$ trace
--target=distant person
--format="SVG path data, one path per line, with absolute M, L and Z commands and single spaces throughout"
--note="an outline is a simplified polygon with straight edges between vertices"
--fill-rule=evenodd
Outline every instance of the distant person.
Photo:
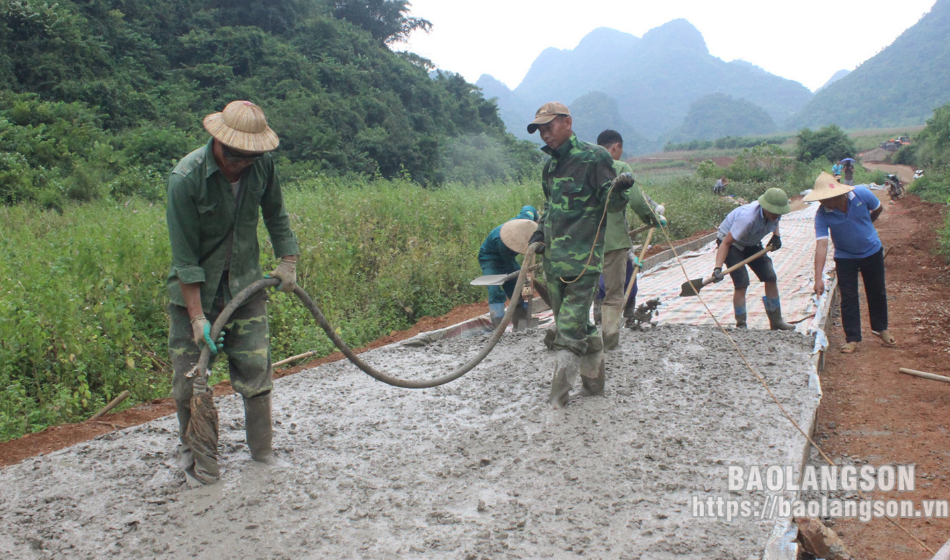
M 837 161 L 832 167 L 832 175 L 833 175 L 837 178 L 841 176 L 843 170 L 843 166 L 840 161 Z
M 723 280 L 722 265 L 732 266 L 754 255 L 763 249 L 761 242 L 765 235 L 772 233 L 767 245 L 771 252 L 782 248 L 779 227 L 780 217 L 791 210 L 787 195 L 782 189 L 773 187 L 767 190 L 757 201 L 738 207 L 730 212 L 720 226 L 717 235 L 717 250 L 713 275 L 716 282 Z M 785 322 L 782 317 L 777 279 L 771 259 L 766 254 L 747 264 L 764 284 L 765 294 L 763 301 L 772 330 L 794 330 L 794 326 Z M 737 328 L 747 328 L 746 291 L 751 282 L 745 265 L 730 273 L 734 286 L 734 310 Z
M 725 176 L 721 176 L 717 181 L 713 188 L 713 193 L 720 196 L 724 194 L 727 186 L 728 185 L 728 181 Z
M 854 170 L 853 161 L 846 161 L 843 170 L 843 180 L 840 182 L 845 185 L 853 186 L 854 182 L 853 178 Z
M 636 306 L 635 299 L 637 288 L 633 270 L 637 257 L 633 256 L 634 262 L 630 261 L 629 252 L 632 245 L 629 234 L 629 229 L 625 208 L 620 211 L 608 213 L 605 233 L 603 269 L 594 306 L 596 320 L 597 310 L 601 309 L 604 349 L 609 350 L 616 349 L 619 343 L 619 330 L 621 317 L 632 317 Z M 617 131 L 607 129 L 597 137 L 597 144 L 606 149 L 613 159 L 613 167 L 617 174 L 628 173 L 632 175 L 632 169 L 627 163 L 620 160 L 623 150 L 623 138 Z M 665 224 L 665 217 L 655 218 L 653 210 L 659 206 L 642 192 L 641 188 L 633 188 L 628 193 L 630 207 L 644 223 L 657 226 L 661 221 Z M 634 284 L 627 305 L 623 306 L 624 293 L 632 280 Z
M 483 275 L 509 274 L 520 270 L 520 266 L 516 259 L 516 255 L 523 254 L 524 248 L 520 247 L 512 247 L 506 244 L 501 230 L 506 224 L 502 224 L 493 229 L 482 243 L 479 250 L 478 259 Z M 487 286 L 490 318 L 493 327 L 498 327 L 505 313 L 505 305 L 507 300 L 513 298 L 516 279 L 505 282 L 502 286 Z M 513 220 L 529 220 L 536 223 L 540 215 L 534 207 L 526 204 Z M 531 232 L 536 228 L 531 225 Z
M 818 178 L 811 193 L 802 199 L 807 202 L 820 201 L 821 205 L 815 216 L 816 243 L 814 292 L 820 296 L 824 291 L 823 273 L 828 246 L 829 232 L 835 248 L 834 256 L 841 299 L 840 304 L 842 324 L 847 342 L 838 349 L 843 353 L 854 353 L 862 339 L 858 287 L 858 273 L 861 273 L 868 305 L 872 333 L 879 337 L 886 347 L 896 347 L 896 339 L 888 332 L 887 298 L 885 280 L 885 268 L 883 247 L 873 223 L 884 210 L 880 200 L 864 186 L 845 186 L 823 172 Z
M 543 269 L 555 324 L 545 335 L 545 342 L 555 353 L 555 365 L 549 401 L 554 408 L 566 406 L 574 380 L 581 375 L 584 395 L 600 395 L 604 392 L 606 376 L 602 336 L 588 318 L 602 267 L 604 241 L 602 220 L 606 211 L 620 212 L 628 203 L 628 192 L 635 182 L 631 174 L 616 175 L 610 154 L 603 148 L 579 140 L 573 132 L 570 111 L 563 103 L 549 102 L 541 106 L 527 129 L 529 135 L 537 131 L 545 145 L 542 149 L 550 158 L 543 164 L 541 180 L 546 203 L 539 224 L 528 243 L 542 243 Z

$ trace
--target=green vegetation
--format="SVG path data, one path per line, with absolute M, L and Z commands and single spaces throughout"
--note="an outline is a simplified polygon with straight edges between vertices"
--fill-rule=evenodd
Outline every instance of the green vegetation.
M 926 127 L 914 138 L 916 149 L 915 165 L 925 170 L 924 177 L 916 180 L 909 189 L 923 199 L 932 202 L 950 205 L 950 103 L 935 110 L 931 118 L 927 120 Z M 945 212 L 945 221 L 940 233 L 942 253 L 950 261 L 950 212 Z
M 165 281 L 170 260 L 163 205 L 133 198 L 119 204 L 105 199 L 82 205 L 70 205 L 63 214 L 39 211 L 31 204 L 0 208 L 0 317 L 0 436 L 4 440 L 59 423 L 85 418 L 125 388 L 132 392 L 131 404 L 167 396 L 172 375 L 167 364 L 167 299 Z M 357 347 L 395 330 L 408 328 L 424 315 L 438 316 L 461 304 L 484 300 L 484 289 L 467 284 L 481 273 L 476 258 L 479 244 L 491 229 L 515 215 L 523 204 L 541 204 L 537 182 L 488 184 L 478 189 L 457 185 L 428 190 L 406 180 L 367 182 L 329 178 L 308 180 L 287 189 L 286 202 L 303 251 L 297 277 L 349 343 Z M 269 305 L 274 360 L 309 350 L 330 354 L 330 343 L 295 300 L 277 292 Z M 262 226 L 262 268 L 269 271 L 275 264 Z
M 950 101 L 950 90 L 946 87 L 950 80 L 950 14 L 950 0 L 937 0 L 930 11 L 913 26 L 905 31 L 890 45 L 846 76 L 818 92 L 798 114 L 786 122 L 786 129 L 821 126 L 833 123 L 848 129 L 860 129 L 921 124 L 929 117 L 933 109 Z
M 799 132 L 796 153 L 796 159 L 803 162 L 811 162 L 822 158 L 830 162 L 835 162 L 847 157 L 854 158 L 856 154 L 854 142 L 843 130 L 836 125 L 829 125 L 817 131 L 812 131 L 806 128 Z
M 764 144 L 769 145 L 781 145 L 787 142 L 791 136 L 789 135 L 778 135 L 780 136 L 756 137 L 743 137 L 727 136 L 719 138 L 715 140 L 693 140 L 688 142 L 676 143 L 668 142 L 664 147 L 663 152 L 686 151 L 697 151 L 713 149 L 724 150 L 750 148 Z
M 731 136 L 747 136 L 771 134 L 777 131 L 775 123 L 768 113 L 753 103 L 744 99 L 737 99 L 725 94 L 717 93 L 698 98 L 691 104 L 682 124 L 667 135 L 671 142 L 681 142 L 693 139 L 702 140 L 710 140 Z
M 457 74 L 437 72 L 430 76 L 431 63 L 410 53 L 393 53 L 386 45 L 403 39 L 414 29 L 428 30 L 429 22 L 406 15 L 407 0 L 340 1 L 320 0 L 273 0 L 268 2 L 201 0 L 185 3 L 175 0 L 63 0 L 54 4 L 39 0 L 0 1 L 0 201 L 7 204 L 29 199 L 57 209 L 68 199 L 84 201 L 135 192 L 153 200 L 162 197 L 161 181 L 176 160 L 206 137 L 200 120 L 233 99 L 250 99 L 264 108 L 271 126 L 279 134 L 285 173 L 301 177 L 355 173 L 391 178 L 407 175 L 420 184 L 431 185 L 459 179 L 444 153 L 458 137 L 487 137 L 487 149 L 508 154 L 503 170 L 475 178 L 470 167 L 462 172 L 471 180 L 490 180 L 502 172 L 513 177 L 522 176 L 538 162 L 536 152 L 505 133 L 495 106 Z

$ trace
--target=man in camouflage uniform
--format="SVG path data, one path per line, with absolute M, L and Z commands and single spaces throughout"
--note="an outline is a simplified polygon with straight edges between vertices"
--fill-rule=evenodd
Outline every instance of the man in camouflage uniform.
M 567 402 L 569 392 L 577 375 L 581 375 L 585 395 L 598 395 L 604 392 L 605 376 L 602 337 L 588 317 L 602 265 L 607 211 L 621 211 L 628 202 L 627 191 L 634 185 L 631 174 L 616 175 L 611 157 L 605 149 L 579 140 L 572 132 L 572 119 L 566 105 L 552 101 L 541 107 L 527 129 L 532 135 L 537 129 L 546 146 L 541 149 L 551 157 L 543 166 L 542 186 L 546 201 L 538 229 L 529 242 L 543 242 L 543 269 L 555 318 L 555 327 L 549 331 L 545 341 L 556 353 L 556 365 L 549 402 L 556 408 L 563 407 Z
M 272 449 L 271 392 L 273 387 L 265 293 L 260 292 L 235 311 L 218 341 L 210 339 L 210 326 L 234 295 L 262 277 L 256 226 L 261 214 L 280 264 L 270 275 L 281 279 L 280 291 L 293 291 L 296 283 L 295 262 L 299 250 L 284 204 L 274 158 L 269 154 L 279 143 L 259 107 L 248 101 L 233 101 L 222 112 L 206 116 L 203 124 L 213 138 L 204 146 L 184 157 L 173 170 L 168 181 L 167 216 L 173 263 L 167 281 L 170 298 L 169 350 L 174 372 L 172 393 L 177 405 L 182 441 L 180 462 L 190 482 L 213 482 L 213 478 L 195 472 L 195 457 L 184 436 L 191 416 L 190 402 L 194 380 L 185 376 L 197 363 L 202 345 L 207 345 L 214 355 L 221 348 L 228 355 L 230 379 L 234 390 L 244 397 L 247 443 L 253 460 L 269 464 L 278 463 Z

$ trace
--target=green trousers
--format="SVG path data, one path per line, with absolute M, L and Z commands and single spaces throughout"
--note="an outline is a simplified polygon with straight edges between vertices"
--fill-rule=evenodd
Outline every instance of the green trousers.
M 590 321 L 590 311 L 600 276 L 599 271 L 589 270 L 574 283 L 566 283 L 554 274 L 545 274 L 551 305 L 558 332 L 552 345 L 553 349 L 568 349 L 578 355 L 583 355 L 587 353 L 590 337 L 600 337 L 597 329 Z
M 228 357 L 230 381 L 234 390 L 246 398 L 250 398 L 270 392 L 273 387 L 273 382 L 269 342 L 269 332 L 266 308 L 267 297 L 262 291 L 235 311 L 225 329 L 223 351 Z M 191 322 L 185 307 L 169 304 L 170 323 L 169 338 L 169 351 L 174 373 L 172 392 L 175 402 L 187 402 L 192 396 L 193 380 L 184 376 L 198 363 L 200 349 L 194 342 Z M 223 294 L 225 288 L 220 288 L 210 311 L 205 317 L 213 323 L 225 306 Z

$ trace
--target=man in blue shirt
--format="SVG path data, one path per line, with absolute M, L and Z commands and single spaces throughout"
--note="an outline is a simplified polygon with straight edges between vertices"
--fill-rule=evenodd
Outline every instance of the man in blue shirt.
M 504 223 L 492 230 L 479 248 L 478 259 L 483 275 L 509 274 L 521 270 L 516 258 L 520 251 L 509 247 L 504 243 L 501 233 Z M 512 298 L 516 280 L 510 280 L 502 286 L 488 286 L 489 315 L 494 328 L 500 323 L 505 313 L 505 304 L 508 298 Z M 525 219 L 537 222 L 539 215 L 535 207 L 526 204 L 514 219 Z M 537 226 L 530 227 L 532 233 Z
M 761 241 L 768 233 L 772 234 L 767 246 L 772 252 L 781 248 L 779 219 L 791 210 L 787 195 L 782 189 L 772 187 L 756 201 L 733 210 L 720 225 L 717 237 L 718 248 L 713 275 L 716 282 L 723 280 L 722 265 L 732 266 L 762 250 Z M 794 326 L 785 322 L 782 317 L 777 280 L 771 260 L 766 254 L 747 264 L 766 288 L 763 300 L 772 330 L 794 330 Z M 746 267 L 742 266 L 730 273 L 734 286 L 734 308 L 737 328 L 745 328 L 747 324 L 746 294 L 750 281 Z
M 842 353 L 853 353 L 861 339 L 860 310 L 857 275 L 860 271 L 864 283 L 872 331 L 888 347 L 896 346 L 896 341 L 888 330 L 887 302 L 883 248 L 873 223 L 884 210 L 880 200 L 864 186 L 851 186 L 840 183 L 827 173 L 822 173 L 816 181 L 814 189 L 803 200 L 807 202 L 820 201 L 821 205 L 815 216 L 816 243 L 814 292 L 820 296 L 825 290 L 822 276 L 827 254 L 829 235 L 835 246 L 835 260 L 840 293 L 842 323 L 846 336 L 846 343 L 839 348 Z

